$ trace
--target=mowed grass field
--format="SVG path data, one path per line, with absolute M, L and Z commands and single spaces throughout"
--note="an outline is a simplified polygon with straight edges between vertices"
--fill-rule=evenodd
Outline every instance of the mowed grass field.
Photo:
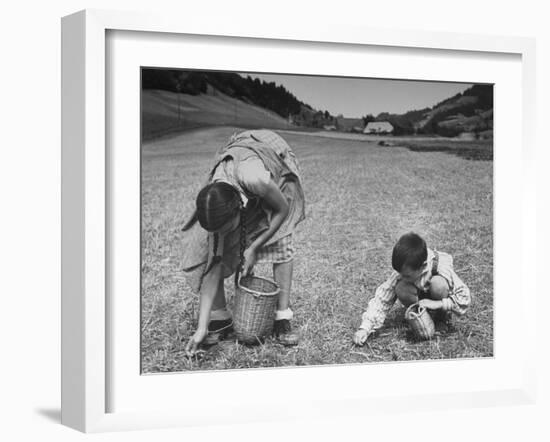
M 199 297 L 190 291 L 181 272 L 182 240 L 181 227 L 192 211 L 194 200 L 209 169 L 215 152 L 237 128 L 219 127 L 192 131 L 168 138 L 146 142 L 142 147 L 142 368 L 145 373 L 195 370 L 361 363 L 428 359 L 485 357 L 493 355 L 493 162 L 489 160 L 474 161 L 439 151 L 415 151 L 402 147 L 383 147 L 372 141 L 323 137 L 306 134 L 280 132 L 294 150 L 300 162 L 307 205 L 307 218 L 299 227 L 295 238 L 297 247 L 291 303 L 296 316 L 292 324 L 301 333 L 301 343 L 295 347 L 285 348 L 269 338 L 264 345 L 249 347 L 228 340 L 193 358 L 186 358 L 184 347 L 195 328 Z M 413 230 L 426 238 L 429 246 L 453 254 L 456 271 L 471 289 L 473 303 L 466 316 L 453 319 L 454 330 L 429 342 L 417 342 L 412 339 L 402 319 L 404 308 L 397 301 L 383 328 L 370 338 L 364 347 L 354 347 L 351 338 L 376 287 L 391 274 L 391 250 L 398 236 Z M 226 293 L 231 307 L 233 292 L 232 277 L 226 280 Z M 256 273 L 272 275 L 269 266 L 261 266 Z

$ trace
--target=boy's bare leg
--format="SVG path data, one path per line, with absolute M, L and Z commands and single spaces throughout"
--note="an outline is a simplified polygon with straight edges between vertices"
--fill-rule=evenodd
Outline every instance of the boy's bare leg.
M 432 277 L 430 284 L 429 292 L 428 293 L 430 298 L 434 300 L 441 300 L 449 296 L 449 286 L 446 280 L 441 276 L 437 275 Z
M 430 282 L 430 286 L 428 292 L 428 298 L 435 300 L 441 300 L 449 296 L 449 286 L 446 280 L 440 275 L 435 275 L 437 276 L 433 276 Z M 436 330 L 440 332 L 447 332 L 449 327 L 450 313 L 446 312 L 442 310 L 437 310 L 432 313 L 433 318 L 436 323 Z
M 418 302 L 417 290 L 416 286 L 412 283 L 401 280 L 395 287 L 395 292 L 398 298 L 405 307 L 407 307 L 417 302 Z

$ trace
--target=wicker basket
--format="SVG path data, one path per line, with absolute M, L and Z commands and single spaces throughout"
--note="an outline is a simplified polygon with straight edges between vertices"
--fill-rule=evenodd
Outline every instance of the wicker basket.
M 233 310 L 233 316 L 234 328 L 237 339 L 241 342 L 248 344 L 256 344 L 262 342 L 262 339 L 271 334 L 273 329 L 274 319 L 278 296 L 280 290 L 276 283 L 270 280 L 264 278 L 253 276 L 247 276 L 240 279 L 235 291 L 235 298 Z
M 435 326 L 433 320 L 425 307 L 421 307 L 417 302 L 408 307 L 405 313 L 405 318 L 417 338 L 426 340 L 433 338 L 435 331 Z

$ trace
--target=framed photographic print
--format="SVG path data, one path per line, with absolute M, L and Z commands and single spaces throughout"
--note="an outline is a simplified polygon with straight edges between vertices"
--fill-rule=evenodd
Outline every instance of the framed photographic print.
M 531 164 L 534 84 L 534 43 L 528 39 L 342 28 L 320 29 L 210 23 L 200 20 L 182 25 L 168 17 L 88 10 L 63 18 L 62 351 L 62 423 L 86 432 L 251 421 L 402 410 L 491 405 L 532 402 L 534 379 L 532 344 L 520 343 L 514 327 L 535 301 L 534 283 L 526 276 L 534 243 Z M 534 321 L 525 321 L 523 336 L 536 333 Z M 230 418 L 220 411 L 228 407 L 235 411 Z M 210 407 L 214 396 L 220 407 Z

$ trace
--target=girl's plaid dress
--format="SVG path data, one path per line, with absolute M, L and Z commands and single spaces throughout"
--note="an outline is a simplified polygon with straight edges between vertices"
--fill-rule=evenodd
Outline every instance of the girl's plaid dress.
M 218 152 L 207 182 L 224 181 L 238 189 L 245 204 L 246 220 L 247 244 L 251 243 L 255 238 L 268 228 L 271 217 L 271 208 L 265 205 L 258 194 L 266 180 L 274 180 L 289 203 L 289 213 L 279 229 L 257 254 L 258 262 L 269 262 L 280 263 L 292 260 L 295 252 L 292 235 L 296 226 L 305 218 L 305 200 L 300 178 L 298 162 L 290 147 L 279 135 L 267 130 L 254 130 L 233 135 L 226 146 L 222 147 Z M 212 236 L 197 223 L 192 228 L 185 232 L 184 239 L 183 269 L 192 288 L 198 292 L 212 248 Z M 222 261 L 225 278 L 234 273 L 239 263 L 240 237 L 240 228 L 224 237 Z

